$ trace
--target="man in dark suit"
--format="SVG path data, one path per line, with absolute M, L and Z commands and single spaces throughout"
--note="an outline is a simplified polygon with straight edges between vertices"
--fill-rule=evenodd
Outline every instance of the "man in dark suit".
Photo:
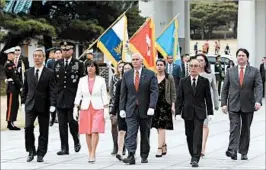
M 151 124 L 158 98 L 158 83 L 155 74 L 151 71 L 142 67 L 143 57 L 139 54 L 132 54 L 132 62 L 134 69 L 127 72 L 123 75 L 121 88 L 120 103 L 119 107 L 120 113 L 121 118 L 126 118 L 127 128 L 126 147 L 129 153 L 128 157 L 123 160 L 124 163 L 135 164 L 135 157 L 134 157 L 137 145 L 137 133 L 140 126 L 141 144 L 140 142 L 141 148 L 140 147 L 141 163 L 148 163 L 148 158 L 150 147 L 149 141 Z
M 74 101 L 76 93 L 79 80 L 84 74 L 84 67 L 83 63 L 73 57 L 73 52 L 74 44 L 70 42 L 60 42 L 63 58 L 64 59 L 56 60 L 54 69 L 55 77 L 55 86 L 56 84 L 55 92 L 55 96 L 57 96 L 56 102 L 56 106 L 58 113 L 59 130 L 61 143 L 61 150 L 56 155 L 69 155 L 68 132 L 68 125 L 69 123 L 70 132 L 72 135 L 74 142 L 74 148 L 75 152 L 79 152 L 81 147 L 79 139 L 78 128 L 78 122 L 73 119 L 73 115 Z
M 23 87 L 22 98 L 22 109 L 25 114 L 25 141 L 26 151 L 30 153 L 27 159 L 27 163 L 33 160 L 35 155 L 37 154 L 37 162 L 43 162 L 43 158 L 47 151 L 48 144 L 49 124 L 49 107 L 51 112 L 55 110 L 55 100 L 52 92 L 54 88 L 53 83 L 53 71 L 44 67 L 43 62 L 45 59 L 44 52 L 40 48 L 35 50 L 34 55 L 33 53 L 35 66 L 29 69 L 25 73 L 25 79 Z M 39 136 L 37 153 L 36 154 L 34 131 L 34 121 L 38 117 L 39 128 L 40 134 Z
M 260 109 L 262 102 L 262 83 L 261 76 L 258 69 L 254 67 L 248 65 L 249 52 L 245 49 L 240 48 L 236 53 L 237 58 L 238 62 L 238 66 L 228 69 L 224 82 L 222 90 L 221 100 L 221 104 L 222 110 L 225 114 L 229 111 L 230 129 L 229 144 L 228 149 L 226 152 L 226 156 L 230 157 L 234 160 L 237 160 L 237 150 L 241 155 L 241 160 L 246 160 L 248 159 L 247 155 L 249 147 L 250 139 L 250 129 L 253 117 L 254 112 Z
M 190 76 L 184 78 L 180 80 L 177 99 L 177 109 L 178 109 L 176 113 L 181 113 L 182 117 L 185 121 L 185 133 L 187 137 L 187 141 L 189 152 L 191 156 L 191 161 L 192 167 L 198 167 L 198 163 L 200 158 L 202 147 L 203 122 L 207 114 L 210 118 L 213 114 L 213 108 L 211 95 L 209 82 L 206 78 L 199 76 L 200 65 L 199 61 L 195 59 L 191 59 L 190 63 L 189 61 Z
M 266 75 L 265 77 L 266 71 L 266 57 L 264 57 L 262 61 L 263 61 L 261 65 L 260 66 L 260 72 L 262 80 L 263 88 L 263 97 L 265 97 L 265 85 Z

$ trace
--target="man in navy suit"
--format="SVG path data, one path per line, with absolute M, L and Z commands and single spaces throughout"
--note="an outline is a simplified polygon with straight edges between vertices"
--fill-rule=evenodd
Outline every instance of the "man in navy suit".
M 141 141 L 140 142 L 140 149 L 141 163 L 148 163 L 148 157 L 150 149 L 150 139 L 149 141 L 151 124 L 158 98 L 158 84 L 157 79 L 154 72 L 151 71 L 142 67 L 143 57 L 139 54 L 132 54 L 132 62 L 134 69 L 131 70 L 125 73 L 122 79 L 119 110 L 121 118 L 126 118 L 127 129 L 126 146 L 129 153 L 127 158 L 123 160 L 124 163 L 135 164 L 135 157 L 134 157 L 137 145 L 137 137 L 138 129 L 140 128 Z

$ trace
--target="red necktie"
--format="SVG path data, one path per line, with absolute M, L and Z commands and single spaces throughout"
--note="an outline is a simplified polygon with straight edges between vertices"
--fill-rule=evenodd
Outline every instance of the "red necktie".
M 239 76 L 240 86 L 244 85 L 243 84 L 244 74 L 244 67 L 240 67 L 240 72 Z
M 135 88 L 138 93 L 139 87 L 139 73 L 140 72 L 136 71 L 135 78 Z

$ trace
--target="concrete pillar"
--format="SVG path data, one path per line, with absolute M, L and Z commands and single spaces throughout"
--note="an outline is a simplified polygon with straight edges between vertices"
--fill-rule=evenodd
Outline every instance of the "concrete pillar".
M 261 63 L 262 58 L 266 56 L 266 1 L 256 1 L 256 5 L 255 16 L 256 16 L 255 23 L 256 26 L 255 31 L 255 51 L 256 55 L 255 60 L 255 66 L 258 67 Z
M 184 53 L 185 53 L 189 54 L 190 52 L 190 0 L 186 0 L 185 3 L 185 13 L 184 11 L 185 15 L 185 46 Z
M 256 54 L 255 47 L 255 2 L 254 0 L 251 0 L 247 1 L 239 1 L 238 14 L 238 37 L 237 35 L 238 41 L 238 48 L 245 48 L 249 51 L 250 55 L 249 61 L 252 66 L 255 66 L 255 58 Z

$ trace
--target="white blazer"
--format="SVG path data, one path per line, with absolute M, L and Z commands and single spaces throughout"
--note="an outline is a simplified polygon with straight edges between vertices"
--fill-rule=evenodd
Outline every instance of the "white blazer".
M 108 103 L 108 97 L 107 93 L 105 80 L 103 77 L 97 76 L 96 75 L 94 85 L 92 90 L 92 94 L 90 94 L 89 89 L 88 80 L 88 76 L 85 76 L 81 78 L 80 79 L 74 103 L 75 105 L 80 105 L 80 107 L 81 110 L 86 110 L 89 108 L 90 102 L 95 110 L 104 109 L 104 105 L 107 105 Z M 82 101 L 81 104 L 81 106 L 80 103 L 80 101 Z

